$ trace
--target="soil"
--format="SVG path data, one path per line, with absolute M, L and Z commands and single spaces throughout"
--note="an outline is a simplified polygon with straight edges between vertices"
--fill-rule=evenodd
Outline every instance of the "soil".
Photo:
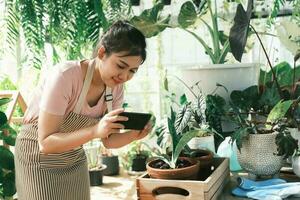
M 151 163 L 150 167 L 152 167 L 158 169 L 170 169 L 170 166 L 168 164 L 161 160 L 159 160 L 156 162 Z M 192 165 L 193 164 L 188 161 L 189 160 L 182 159 L 178 159 L 176 163 L 176 167 L 174 168 L 181 168 L 188 167 Z

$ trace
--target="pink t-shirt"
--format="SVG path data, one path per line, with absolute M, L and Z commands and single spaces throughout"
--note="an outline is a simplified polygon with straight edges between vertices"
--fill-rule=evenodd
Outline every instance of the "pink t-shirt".
M 67 62 L 57 65 L 49 74 L 45 80 L 36 90 L 32 99 L 24 116 L 24 123 L 30 123 L 37 120 L 39 113 L 40 109 L 54 115 L 61 115 L 66 116 L 72 111 L 73 111 L 78 100 L 83 86 L 83 81 L 84 79 L 82 69 L 81 71 L 80 61 L 67 61 Z M 100 117 L 104 115 L 107 109 L 106 104 L 104 100 L 104 95 L 102 95 L 96 105 L 92 107 L 89 105 L 87 101 L 84 101 L 82 109 L 80 114 L 87 116 L 96 118 Z M 112 89 L 113 100 L 112 104 L 114 109 L 122 107 L 124 91 L 123 89 L 123 85 L 119 85 Z

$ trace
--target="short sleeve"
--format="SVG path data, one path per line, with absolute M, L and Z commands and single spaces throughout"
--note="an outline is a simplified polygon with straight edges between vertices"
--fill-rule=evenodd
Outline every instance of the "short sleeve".
M 115 92 L 115 94 L 113 100 L 113 106 L 112 104 L 113 110 L 116 109 L 121 108 L 123 104 L 124 98 L 124 89 L 123 85 L 119 85 L 121 86 L 118 86 L 114 92 Z
M 58 65 L 57 68 L 51 72 L 51 75 L 47 78 L 43 89 L 42 94 L 40 105 L 40 109 L 41 109 L 51 114 L 60 115 L 65 115 L 71 96 L 72 92 L 72 82 L 60 69 Z

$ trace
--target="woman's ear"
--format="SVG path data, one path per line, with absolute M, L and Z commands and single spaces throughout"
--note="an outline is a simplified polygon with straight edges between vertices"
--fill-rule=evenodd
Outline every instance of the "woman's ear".
M 99 59 L 102 59 L 105 55 L 106 51 L 104 46 L 102 44 L 101 46 L 98 50 L 98 54 L 97 55 Z

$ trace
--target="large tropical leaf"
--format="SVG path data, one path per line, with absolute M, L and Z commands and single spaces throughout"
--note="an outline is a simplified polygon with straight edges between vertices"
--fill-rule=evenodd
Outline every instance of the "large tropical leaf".
M 11 99 L 9 98 L 1 98 L 0 101 L 0 106 L 4 105 L 11 101 Z
M 6 148 L 2 146 L 0 146 L 0 158 L 1 162 L 0 166 L 5 169 L 10 170 L 14 170 L 14 156 L 11 151 L 10 151 Z
M 185 28 L 189 27 L 189 26 L 194 24 L 197 18 L 197 14 L 196 9 L 194 5 L 191 1 L 186 1 L 181 7 L 180 12 L 178 16 L 178 21 L 179 25 L 183 28 Z
M 282 101 L 278 102 L 268 115 L 267 122 L 274 123 L 283 118 L 284 117 L 291 106 L 293 102 L 292 100 L 287 100 L 289 101 Z
M 171 166 L 171 168 L 175 168 L 175 165 L 178 158 L 181 152 L 187 144 L 191 139 L 197 136 L 198 132 L 198 130 L 192 130 L 188 132 L 187 132 L 181 137 L 176 146 L 173 153 L 172 154 L 172 162 L 173 166 Z
M 190 103 L 188 103 L 184 105 L 179 109 L 177 116 L 176 114 L 175 127 L 177 135 L 178 134 L 182 134 L 184 129 L 188 126 L 188 122 L 189 123 L 192 116 L 192 110 L 190 106 Z
M 152 9 L 147 9 L 142 12 L 140 16 L 134 16 L 130 21 L 131 23 L 141 31 L 142 31 L 147 38 L 155 36 L 161 32 L 170 25 L 168 25 L 170 19 L 170 15 L 169 15 L 165 17 L 161 17 L 160 14 L 164 6 L 162 3 L 158 3 L 151 8 Z
M 2 188 L 3 186 L 3 192 L 4 196 L 9 197 L 13 196 L 16 192 L 15 180 L 15 176 L 14 172 L 10 172 L 6 174 L 5 175 L 3 178 L 3 183 Z
M 247 40 L 251 15 L 252 11 L 253 4 L 253 0 L 248 0 L 248 3 L 247 10 L 246 12 L 241 4 L 240 3 L 237 7 L 236 14 L 234 18 L 234 23 L 230 30 L 229 40 L 230 44 L 230 48 L 232 53 L 236 60 L 241 61 L 241 60 Z
M 0 128 L 6 124 L 7 123 L 7 119 L 6 114 L 0 111 Z

